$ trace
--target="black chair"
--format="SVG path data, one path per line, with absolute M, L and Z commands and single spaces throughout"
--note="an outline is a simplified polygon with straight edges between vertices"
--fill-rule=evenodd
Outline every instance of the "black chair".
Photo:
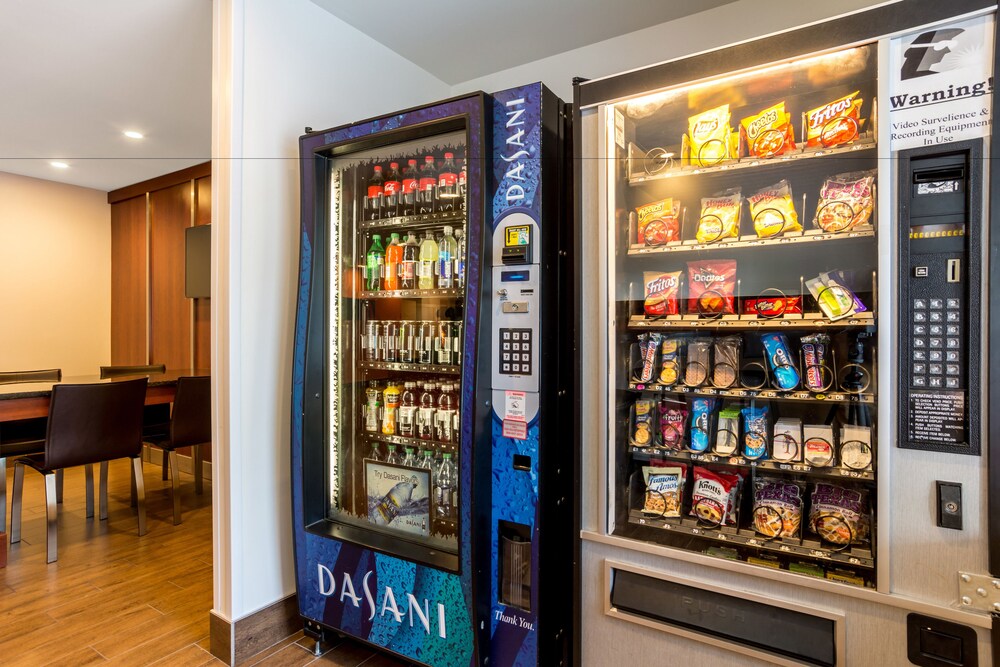
M 44 370 L 20 371 L 0 372 L 0 384 L 39 382 L 59 382 L 62 378 L 62 373 L 61 369 L 46 369 Z
M 43 453 L 23 456 L 15 460 L 11 515 L 11 543 L 18 543 L 21 538 L 21 503 L 25 465 L 44 475 L 47 524 L 47 563 L 57 560 L 57 534 L 56 471 L 70 467 L 101 463 L 101 520 L 107 519 L 107 462 L 119 458 L 130 457 L 137 491 L 138 531 L 140 537 L 146 533 L 144 484 L 142 474 L 142 410 L 145 400 L 147 377 L 118 382 L 98 384 L 60 384 L 53 386 Z
M 157 435 L 144 435 L 144 441 L 163 450 L 163 480 L 167 479 L 168 461 L 170 473 L 174 520 L 175 526 L 181 523 L 179 484 L 178 448 L 191 447 L 192 451 L 196 494 L 202 494 L 203 490 L 202 454 L 201 446 L 210 446 L 212 437 L 211 426 L 211 378 L 207 376 L 186 376 L 178 379 L 168 432 Z
M 156 373 L 163 373 L 167 370 L 164 364 L 156 365 L 138 365 L 100 366 L 100 378 L 105 379 L 130 375 L 134 375 Z

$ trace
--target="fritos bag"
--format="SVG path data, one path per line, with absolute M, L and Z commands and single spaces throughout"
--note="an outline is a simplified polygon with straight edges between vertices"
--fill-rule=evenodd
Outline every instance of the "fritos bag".
M 813 222 L 815 226 L 827 232 L 837 233 L 847 231 L 869 222 L 874 206 L 874 171 L 841 173 L 827 179 L 821 189 Z
M 681 272 L 664 273 L 660 272 L 644 272 L 645 297 L 644 310 L 647 317 L 660 317 L 668 315 L 675 315 L 679 313 L 678 296 Z
M 734 295 L 736 282 L 737 260 L 702 260 L 688 263 L 688 312 L 709 316 L 734 313 Z
M 756 233 L 759 238 L 775 237 L 790 232 L 803 231 L 795 209 L 790 186 L 787 180 L 783 180 L 773 185 L 762 189 L 747 198 L 748 204 Z
M 698 166 L 710 166 L 721 162 L 730 156 L 730 112 L 729 105 L 727 104 L 693 116 L 689 117 L 690 162 Z
M 863 101 L 859 96 L 859 90 L 817 108 L 807 111 L 805 117 L 807 140 L 807 147 L 832 147 L 850 142 L 857 138 L 860 130 L 860 109 Z
M 706 244 L 721 241 L 728 238 L 735 238 L 739 237 L 740 217 L 742 205 L 742 193 L 740 188 L 734 188 L 714 197 L 702 198 L 701 203 L 701 212 L 696 232 L 696 240 L 700 243 Z
M 785 111 L 785 104 L 783 101 L 755 115 L 742 119 L 741 124 L 741 130 L 750 155 L 761 158 L 767 158 L 783 154 L 795 149 L 794 134 L 789 114 Z
M 641 206 L 636 209 L 638 223 L 637 230 L 637 243 L 652 246 L 657 246 L 680 240 L 680 227 L 678 217 L 681 202 L 671 198 L 667 198 Z

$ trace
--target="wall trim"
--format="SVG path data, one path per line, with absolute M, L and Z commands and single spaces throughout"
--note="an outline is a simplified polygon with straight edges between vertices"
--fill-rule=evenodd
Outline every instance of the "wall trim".
M 114 190 L 107 192 L 108 203 L 112 204 L 151 192 L 170 187 L 203 177 L 210 176 L 212 163 L 208 161 L 203 163 Z
M 210 613 L 210 650 L 214 656 L 230 665 L 239 664 L 295 634 L 302 629 L 302 623 L 299 613 L 297 596 L 292 594 L 234 622 L 227 621 L 213 609 Z

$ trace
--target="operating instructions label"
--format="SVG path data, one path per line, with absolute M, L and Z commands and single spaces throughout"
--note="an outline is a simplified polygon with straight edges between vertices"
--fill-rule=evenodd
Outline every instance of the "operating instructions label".
M 910 389 L 909 419 L 908 440 L 915 441 L 959 445 L 964 445 L 967 441 L 965 430 L 965 394 L 960 391 L 923 391 Z

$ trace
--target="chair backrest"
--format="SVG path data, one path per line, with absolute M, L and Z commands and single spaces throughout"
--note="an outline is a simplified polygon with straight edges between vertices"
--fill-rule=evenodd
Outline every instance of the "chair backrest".
M 61 381 L 62 375 L 61 369 L 46 369 L 42 370 L 0 372 L 0 384 L 39 382 L 57 382 Z
M 58 384 L 54 386 L 51 397 L 45 445 L 44 466 L 49 470 L 139 455 L 142 445 L 141 441 L 143 410 L 148 378 L 138 378 L 119 382 L 80 384 Z
M 154 373 L 164 373 L 166 369 L 164 364 L 157 365 L 105 366 L 100 366 L 100 378 L 104 379 L 128 375 L 132 375 Z
M 174 447 L 203 444 L 212 440 L 211 423 L 211 376 L 185 376 L 178 379 L 171 420 L 171 441 Z

